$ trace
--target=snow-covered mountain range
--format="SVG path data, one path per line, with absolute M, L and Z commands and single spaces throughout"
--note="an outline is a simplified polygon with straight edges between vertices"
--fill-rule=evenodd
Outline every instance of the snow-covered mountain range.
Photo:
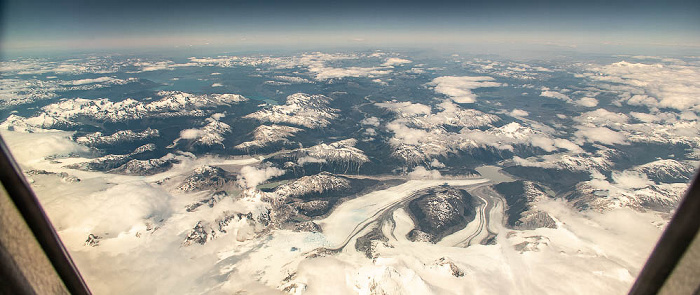
M 700 161 L 700 92 L 693 82 L 700 68 L 695 57 L 573 56 L 562 53 L 561 60 L 511 59 L 489 55 L 369 51 L 334 53 L 308 52 L 290 55 L 222 55 L 175 58 L 120 55 L 69 59 L 24 59 L 2 62 L 0 89 L 0 133 L 7 142 L 79 267 L 97 293 L 142 294 L 167 293 L 258 293 L 469 294 L 547 293 L 624 294 L 684 194 Z

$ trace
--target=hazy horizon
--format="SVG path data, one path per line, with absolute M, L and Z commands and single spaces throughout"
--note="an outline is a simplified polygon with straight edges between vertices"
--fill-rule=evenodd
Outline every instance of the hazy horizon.
M 632 53 L 641 53 L 641 49 L 683 51 L 691 53 L 700 48 L 700 4 L 690 1 L 675 1 L 659 3 L 653 1 L 575 2 L 538 1 L 529 3 L 519 3 L 515 1 L 481 2 L 434 1 L 429 3 L 412 1 L 396 4 L 384 1 L 357 1 L 350 3 L 325 3 L 318 1 L 304 1 L 293 3 L 280 3 L 273 1 L 246 3 L 210 0 L 198 3 L 154 1 L 143 3 L 132 1 L 90 3 L 79 1 L 56 3 L 48 1 L 23 1 L 9 0 L 4 3 L 2 50 L 6 55 L 30 52 L 65 51 L 73 52 L 118 49 L 152 49 L 198 47 L 246 48 L 291 47 L 299 48 L 352 47 L 379 48 L 389 46 L 409 48 L 430 48 L 436 46 L 468 47 L 476 45 L 496 47 L 507 45 L 526 49 L 536 47 L 558 47 L 590 52 L 621 50 Z

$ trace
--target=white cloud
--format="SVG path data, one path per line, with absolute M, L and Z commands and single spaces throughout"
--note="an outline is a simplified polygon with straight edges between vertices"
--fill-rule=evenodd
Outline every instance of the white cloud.
M 310 71 L 316 74 L 315 78 L 318 80 L 325 80 L 342 78 L 351 77 L 373 77 L 390 74 L 392 71 L 385 68 L 379 67 L 357 67 L 339 68 L 329 67 L 322 65 L 309 67 L 309 71 Z
M 530 158 L 526 159 L 516 156 L 515 155 L 512 159 L 513 163 L 517 165 L 518 166 L 530 167 L 549 168 L 560 168 L 555 163 L 548 161 L 544 161 L 541 159 L 534 159 Z
M 301 157 L 297 160 L 297 164 L 302 166 L 308 163 L 325 163 L 327 162 L 325 159 L 317 158 L 309 156 L 303 156 L 305 157 Z
M 531 145 L 535 147 L 538 147 L 542 149 L 547 152 L 551 152 L 556 150 L 556 148 L 554 145 L 554 140 L 548 137 L 542 136 L 533 136 L 531 140 Z
M 185 129 L 180 132 L 180 137 L 184 139 L 195 139 L 199 137 L 202 133 L 199 129 Z
M 582 106 L 593 108 L 591 107 L 596 107 L 598 104 L 599 103 L 597 99 L 589 97 L 584 97 L 577 100 L 576 99 L 575 103 Z
M 634 95 L 626 99 L 626 103 L 629 105 L 638 106 L 646 106 L 650 107 L 655 108 L 659 105 L 659 103 L 657 99 L 646 95 L 638 94 L 640 95 Z
M 215 120 L 219 120 L 224 117 L 225 117 L 225 114 L 223 113 L 216 113 L 211 115 L 211 118 Z
M 81 85 L 97 83 L 112 82 L 110 81 L 120 80 L 110 77 L 105 77 L 107 76 L 103 77 L 90 79 L 85 79 L 69 81 L 67 81 L 73 85 Z
M 8 145 L 13 156 L 19 163 L 26 164 L 31 164 L 43 160 L 45 157 L 55 155 L 66 155 L 72 153 L 87 153 L 89 149 L 71 140 L 72 132 L 58 131 L 52 131 L 31 133 L 17 132 L 2 130 L 2 135 L 5 141 Z
M 442 178 L 442 176 L 439 171 L 435 170 L 429 170 L 422 166 L 418 166 L 411 172 L 407 174 L 408 178 L 413 179 L 438 179 Z
M 314 83 L 314 82 L 304 78 L 292 76 L 275 76 L 277 77 L 273 77 L 277 80 L 286 82 L 291 83 L 296 83 L 300 84 L 307 83 Z
M 100 57 L 92 56 L 81 58 L 74 58 L 58 61 L 51 59 L 28 58 L 16 60 L 9 60 L 0 62 L 0 67 L 4 73 L 12 72 L 21 75 L 39 75 L 48 73 L 77 75 L 89 73 L 96 74 L 114 73 L 120 70 L 122 63 L 110 57 Z M 56 76 L 47 76 L 50 78 Z
M 572 100 L 569 96 L 559 92 L 550 90 L 547 88 L 543 88 L 543 90 L 540 95 L 540 96 L 545 97 L 555 98 L 566 102 L 571 102 Z
M 403 116 L 427 115 L 431 113 L 431 107 L 423 104 L 418 103 L 404 102 L 385 102 L 383 103 L 376 103 L 377 106 L 389 109 Z
M 367 117 L 360 121 L 361 124 L 365 125 L 374 126 L 376 127 L 380 125 L 380 120 L 376 117 Z
M 180 139 L 196 140 L 196 143 L 210 146 L 215 145 L 223 145 L 224 135 L 231 132 L 231 128 L 228 124 L 218 121 L 224 114 L 218 113 L 209 118 L 205 118 L 206 125 L 197 129 L 185 129 L 180 132 Z M 174 142 L 175 145 L 179 139 Z
M 407 73 L 418 74 L 422 74 L 426 72 L 423 68 L 421 68 L 415 67 L 417 68 L 413 68 L 407 71 Z
M 547 152 L 552 152 L 559 149 L 564 149 L 568 150 L 572 152 L 580 152 L 584 151 L 579 146 L 572 142 L 566 139 L 556 138 L 551 138 L 546 135 L 536 135 L 531 137 L 530 145 L 541 148 Z
M 433 159 L 431 163 L 430 164 L 431 167 L 438 168 L 444 168 L 445 166 L 446 165 L 442 163 L 436 159 Z
M 696 82 L 700 80 L 700 68 L 696 65 L 679 64 L 675 62 L 667 63 L 632 63 L 623 61 L 603 66 L 591 68 L 591 72 L 585 76 L 595 81 L 606 83 L 599 86 L 621 93 L 621 98 L 629 105 L 642 105 L 652 108 L 671 108 L 683 111 L 691 109 L 695 111 L 700 111 L 700 85 Z M 633 94 L 632 96 L 626 95 L 625 92 Z
M 574 134 L 578 137 L 592 143 L 597 142 L 604 144 L 610 145 L 617 144 L 626 144 L 626 136 L 619 132 L 614 131 L 605 127 L 590 127 L 580 126 L 578 132 L 577 130 Z
M 615 171 L 612 174 L 612 178 L 616 185 L 616 186 L 627 189 L 640 188 L 648 186 L 654 184 L 645 174 L 639 172 L 633 171 L 625 171 L 621 172 Z
M 593 111 L 585 112 L 575 119 L 580 122 L 586 122 L 594 124 L 598 126 L 609 126 L 620 125 L 628 122 L 629 118 L 626 114 L 612 112 L 605 109 L 600 108 Z
M 697 145 L 698 123 L 696 116 L 691 112 L 678 113 L 673 111 L 663 112 L 657 110 L 646 113 L 637 112 L 619 113 L 600 108 L 593 111 L 586 112 L 573 119 L 581 125 L 575 127 L 582 130 L 574 134 L 579 138 L 578 144 L 583 144 L 582 140 L 590 142 L 597 142 L 608 144 L 631 142 L 681 143 Z M 596 129 L 600 134 L 595 134 Z
M 474 128 L 488 125 L 491 123 L 499 121 L 501 117 L 491 114 L 486 114 L 480 111 L 473 109 L 464 109 L 450 100 L 445 100 L 437 105 L 438 112 L 432 113 L 430 107 L 422 104 L 406 102 L 393 102 L 377 103 L 375 105 L 389 109 L 396 113 L 400 117 L 393 122 L 416 128 L 427 130 L 438 128 L 444 126 L 448 126 Z
M 521 63 L 510 61 L 500 61 L 486 60 L 475 58 L 477 59 L 472 59 L 462 62 L 465 66 L 476 72 L 493 76 L 506 77 L 510 79 L 525 80 L 543 80 L 543 78 L 547 79 L 551 76 L 546 73 L 553 72 L 552 70 L 540 66 L 536 66 L 529 64 Z
M 532 145 L 532 137 L 543 139 L 536 143 L 551 151 L 555 150 L 555 147 L 563 146 L 562 142 L 552 140 L 547 138 L 548 134 L 537 131 L 530 127 L 513 122 L 500 127 L 492 127 L 485 130 L 479 129 L 463 128 L 458 132 L 450 132 L 442 128 L 436 128 L 420 129 L 409 126 L 415 121 L 406 122 L 406 120 L 395 120 L 386 125 L 387 130 L 393 132 L 394 136 L 389 140 L 389 144 L 394 148 L 393 156 L 403 160 L 408 163 L 429 163 L 434 156 L 445 156 L 450 153 L 461 150 L 465 151 L 477 148 L 483 148 L 513 151 L 516 145 Z
M 411 63 L 413 62 L 410 60 L 400 58 L 390 57 L 392 58 L 388 58 L 382 65 L 383 66 L 392 66 L 401 65 Z
M 399 123 L 394 121 L 387 124 L 387 129 L 394 133 L 394 137 L 390 140 L 405 144 L 416 145 L 430 138 L 430 132 L 420 129 L 411 128 Z
M 648 123 L 654 122 L 659 120 L 659 118 L 658 116 L 646 113 L 632 112 L 630 112 L 630 115 L 634 118 L 640 121 Z
M 691 121 L 695 121 L 700 120 L 700 117 L 695 113 L 691 111 L 685 111 L 681 113 L 680 119 L 685 120 Z
M 556 150 L 554 146 L 554 140 L 548 137 L 542 136 L 533 136 L 530 142 L 531 145 L 542 149 L 546 152 L 552 152 Z
M 380 79 L 373 79 L 372 82 L 374 82 L 378 84 L 383 86 L 387 86 L 388 84 L 388 83 Z
M 315 74 L 315 79 L 320 81 L 325 80 L 349 77 L 368 77 L 372 78 L 379 76 L 390 74 L 392 71 L 390 67 L 379 66 L 371 67 L 343 67 L 345 68 L 329 66 L 327 62 L 339 60 L 358 59 L 360 56 L 352 54 L 335 54 L 313 53 L 311 54 L 306 54 L 299 58 L 292 61 L 298 65 L 306 66 L 310 72 Z
M 371 55 L 359 54 L 354 53 L 350 54 L 341 53 L 331 54 L 318 52 L 302 54 L 301 56 L 282 57 L 262 56 L 224 56 L 213 58 L 199 58 L 191 57 L 190 61 L 196 64 L 209 65 L 213 65 L 223 67 L 230 67 L 238 65 L 251 66 L 270 65 L 276 68 L 283 69 L 292 69 L 301 67 L 306 68 L 316 81 L 321 81 L 351 77 L 367 77 L 374 78 L 392 73 L 393 67 L 379 65 L 368 67 L 337 67 L 331 64 L 336 61 L 349 60 L 356 60 Z M 311 81 L 305 79 L 285 76 L 277 76 L 276 80 L 292 83 L 311 83 Z
M 498 87 L 504 84 L 493 82 L 494 78 L 486 76 L 479 76 L 475 77 L 467 76 L 444 76 L 436 78 L 430 83 L 428 85 L 434 86 L 435 92 L 449 96 L 455 103 L 474 103 L 476 100 L 476 96 L 471 90 L 484 87 Z
M 271 167 L 257 168 L 250 166 L 246 166 L 240 169 L 240 174 L 238 180 L 240 185 L 245 188 L 254 188 L 258 185 L 273 177 L 280 176 L 286 173 L 286 171 L 275 167 Z
M 112 234 L 117 235 L 123 232 L 129 232 L 131 228 L 149 219 L 157 221 L 168 218 L 171 214 L 170 201 L 171 196 L 164 191 L 147 183 L 135 181 L 129 183 L 119 184 L 103 191 L 99 191 L 86 196 L 76 196 L 68 200 L 63 200 L 54 202 L 50 201 L 45 203 L 55 225 L 60 228 L 71 227 L 82 228 L 97 235 Z M 68 210 L 64 207 L 67 203 L 83 209 L 79 212 L 72 210 Z
M 162 70 L 172 70 L 179 67 L 184 67 L 197 66 L 197 63 L 190 63 L 178 64 L 172 61 L 168 60 L 169 61 L 159 61 L 155 62 L 149 61 L 140 61 L 133 64 L 134 66 L 139 67 L 141 72 L 157 71 Z
M 574 143 L 566 139 L 563 139 L 557 138 L 555 139 L 554 140 L 554 146 L 574 152 L 583 152 L 582 148 Z
M 529 115 L 530 114 L 526 111 L 518 109 L 514 109 L 510 112 L 510 116 L 517 117 L 524 117 Z

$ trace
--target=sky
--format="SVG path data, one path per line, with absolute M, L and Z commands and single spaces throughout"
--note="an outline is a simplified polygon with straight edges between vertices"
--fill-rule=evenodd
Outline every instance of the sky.
M 212 0 L 192 1 L 170 0 L 140 1 L 136 0 L 74 1 L 50 0 L 4 0 L 1 7 L 3 15 L 2 46 L 4 50 L 17 50 L 43 48 L 59 48 L 76 49 L 132 47 L 168 47 L 192 45 L 271 44 L 383 44 L 430 45 L 438 43 L 521 42 L 561 43 L 567 45 L 590 43 L 661 44 L 667 46 L 700 46 L 700 1 L 673 0 L 667 1 L 599 1 L 559 1 L 549 0 L 527 1 L 506 0 L 498 1 L 409 1 L 361 0 L 341 2 L 331 1 L 237 1 Z

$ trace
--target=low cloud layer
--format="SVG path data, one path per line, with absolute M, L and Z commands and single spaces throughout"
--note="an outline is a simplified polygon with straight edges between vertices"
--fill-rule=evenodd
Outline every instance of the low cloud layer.
M 689 110 L 700 111 L 700 85 L 696 82 L 700 80 L 700 68 L 696 65 L 691 65 L 684 62 L 672 60 L 666 63 L 641 63 L 623 61 L 603 66 L 591 68 L 591 72 L 584 75 L 594 81 L 601 82 L 599 86 L 618 92 L 621 101 L 630 105 L 645 106 L 651 109 L 664 108 L 669 108 L 681 111 Z
M 444 76 L 433 79 L 429 85 L 434 86 L 435 92 L 449 96 L 455 103 L 475 103 L 477 96 L 471 91 L 475 89 L 487 87 L 498 87 L 504 85 L 500 83 L 492 82 L 496 79 L 486 76 L 479 76 L 475 77 L 467 76 Z
M 258 168 L 250 166 L 246 166 L 241 169 L 238 181 L 241 186 L 247 188 L 254 188 L 258 185 L 266 181 L 271 178 L 285 174 L 286 171 L 275 167 L 268 167 Z
M 413 179 L 440 179 L 442 176 L 440 172 L 436 170 L 429 170 L 422 166 L 418 166 L 411 172 L 407 174 L 408 178 Z
M 625 135 L 619 132 L 610 129 L 605 127 L 585 127 L 581 126 L 579 130 L 574 133 L 581 139 L 592 143 L 596 142 L 608 145 L 621 144 L 626 143 L 626 139 Z

